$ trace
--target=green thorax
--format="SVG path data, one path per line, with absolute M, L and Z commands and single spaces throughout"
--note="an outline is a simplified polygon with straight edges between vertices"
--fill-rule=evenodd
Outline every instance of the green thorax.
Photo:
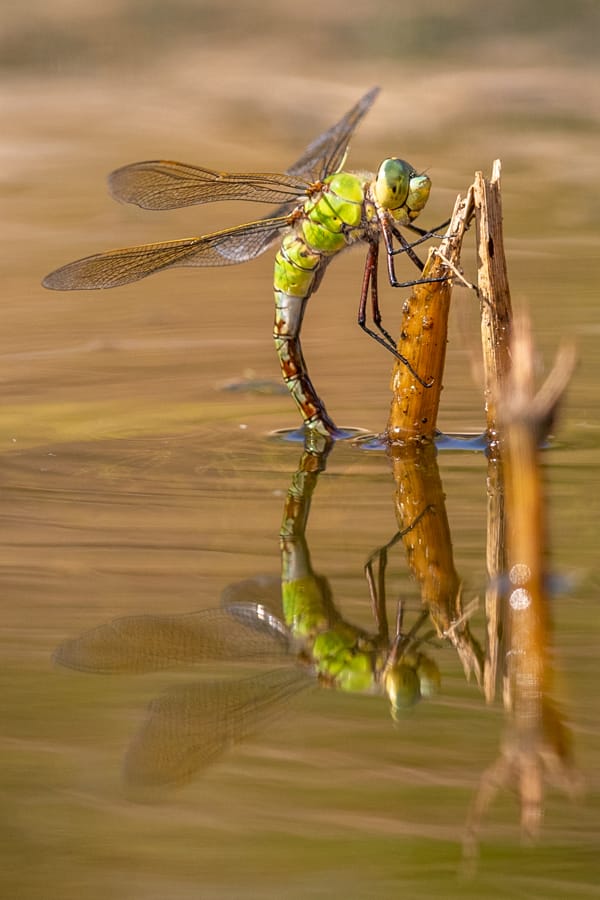
M 304 216 L 301 226 L 302 235 L 308 248 L 323 254 L 333 254 L 346 247 L 348 232 L 359 227 L 363 218 L 363 208 L 367 179 L 361 175 L 339 172 L 325 179 L 322 190 L 308 199 L 304 205 Z
M 295 228 L 284 237 L 275 262 L 274 289 L 295 297 L 308 297 L 312 291 L 315 278 L 324 258 L 334 255 L 354 240 L 364 218 L 364 206 L 368 177 L 349 173 L 339 172 L 325 179 L 320 190 L 308 198 L 301 209 Z

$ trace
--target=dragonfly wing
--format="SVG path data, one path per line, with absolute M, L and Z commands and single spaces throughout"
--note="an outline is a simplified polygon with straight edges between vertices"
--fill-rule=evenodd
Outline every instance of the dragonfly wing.
M 239 263 L 252 260 L 259 256 L 281 238 L 281 227 L 271 227 L 263 229 L 257 229 L 244 234 L 238 233 L 218 248 L 218 252 L 223 258 L 222 265 Z M 272 213 L 268 218 L 258 221 L 263 222 L 276 221 L 282 219 L 289 225 L 288 215 L 296 208 L 296 202 L 283 205 Z M 276 215 L 279 211 L 282 215 Z
M 282 600 L 281 576 L 263 574 L 227 585 L 222 591 L 220 601 L 223 608 L 230 610 L 244 604 L 259 605 L 268 610 L 269 614 L 280 621 L 284 619 Z
M 112 196 L 121 201 L 135 204 L 145 209 L 160 210 L 176 208 L 216 201 L 239 200 L 297 205 L 299 199 L 305 192 L 307 185 L 303 178 L 288 174 L 254 173 L 223 173 L 178 162 L 157 160 L 136 163 L 119 168 L 109 176 L 109 188 Z
M 186 783 L 202 768 L 217 759 L 225 750 L 252 735 L 270 719 L 285 712 L 290 698 L 314 684 L 314 680 L 307 671 L 294 667 L 277 669 L 241 680 L 217 681 L 211 680 L 173 689 L 152 702 L 145 722 L 129 747 L 124 764 L 125 781 L 134 789 L 159 789 Z
M 377 97 L 379 90 L 376 86 L 363 96 L 341 120 L 314 140 L 295 163 L 284 174 L 224 173 L 171 161 L 150 161 L 132 164 L 116 170 L 109 177 L 109 187 L 113 196 L 120 200 L 151 209 L 167 209 L 220 200 L 249 200 L 263 202 L 275 202 L 281 204 L 262 221 L 285 218 L 296 208 L 309 183 L 316 182 L 338 170 L 344 159 L 350 137 Z M 217 250 L 222 261 L 200 263 L 170 262 L 156 267 L 163 268 L 173 265 L 222 265 L 247 261 L 261 255 L 279 238 L 279 226 L 244 232 L 239 232 Z M 149 274 L 145 272 L 117 283 L 124 284 Z M 111 284 L 91 284 L 90 287 L 109 287 L 117 285 Z M 57 289 L 69 289 L 68 286 L 57 285 Z M 51 283 L 44 282 L 46 287 L 53 287 Z
M 290 636 L 283 623 L 273 615 L 266 616 L 263 606 L 246 602 L 240 615 L 234 616 L 226 609 L 214 609 L 176 616 L 147 615 L 118 618 L 59 645 L 54 654 L 54 661 L 63 666 L 81 671 L 100 674 L 137 673 L 170 668 L 177 664 L 196 664 L 213 660 L 239 661 L 256 659 L 261 661 L 289 656 Z
M 375 100 L 380 90 L 377 86 L 362 97 L 354 107 L 337 123 L 314 140 L 295 163 L 286 170 L 287 175 L 298 177 L 308 183 L 318 182 L 339 169 L 342 164 L 346 154 L 350 137 Z M 259 255 L 269 248 L 278 237 L 277 231 L 254 236 L 246 241 L 242 240 L 238 248 L 238 253 L 248 259 Z M 268 214 L 275 218 L 289 215 L 295 207 L 296 203 L 286 201 Z
M 318 181 L 337 171 L 345 158 L 350 137 L 364 116 L 371 107 L 380 91 L 379 87 L 374 87 L 361 98 L 346 114 L 342 119 L 325 132 L 317 137 L 306 149 L 300 158 L 286 170 L 287 174 L 302 177 L 310 181 Z
M 267 234 L 270 241 L 291 223 L 287 217 L 266 219 L 199 237 L 113 250 L 91 256 L 69 263 L 49 274 L 42 282 L 44 287 L 57 290 L 100 289 L 112 288 L 134 282 L 161 270 L 181 266 L 222 266 L 242 262 L 251 257 L 243 252 L 244 242 Z

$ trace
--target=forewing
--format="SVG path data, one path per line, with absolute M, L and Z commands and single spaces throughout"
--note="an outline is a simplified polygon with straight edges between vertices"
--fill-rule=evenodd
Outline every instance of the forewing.
M 286 170 L 287 175 L 296 177 L 307 183 L 314 183 L 337 171 L 341 165 L 347 152 L 350 137 L 375 100 L 380 89 L 376 87 L 365 94 L 341 120 L 314 140 L 295 163 Z M 251 259 L 261 254 L 270 247 L 278 237 L 278 233 L 273 231 L 253 235 L 239 240 L 236 249 L 238 258 Z M 270 213 L 269 217 L 277 218 L 290 215 L 297 203 L 285 201 Z
M 365 94 L 340 121 L 314 140 L 295 163 L 284 174 L 224 173 L 171 161 L 147 161 L 122 167 L 109 175 L 109 188 L 117 199 L 151 209 L 166 209 L 222 200 L 249 200 L 280 203 L 261 223 L 270 223 L 289 216 L 301 199 L 308 184 L 319 181 L 338 170 L 344 159 L 350 137 L 377 97 L 380 88 L 375 87 Z M 214 258 L 204 251 L 195 263 L 186 261 L 187 242 L 174 242 L 168 245 L 151 245 L 141 258 L 128 257 L 119 260 L 114 256 L 124 251 L 112 251 L 111 259 L 106 261 L 107 254 L 101 254 L 59 269 L 45 279 L 44 286 L 57 289 L 77 289 L 111 287 L 137 280 L 160 269 L 178 265 L 223 265 L 248 261 L 262 254 L 279 238 L 280 225 L 268 224 L 261 229 L 244 226 L 214 248 Z M 181 256 L 176 259 L 170 258 L 173 252 Z M 184 245 L 175 248 L 173 243 Z
M 314 680 L 307 671 L 294 667 L 286 667 L 241 680 L 227 681 L 208 681 L 173 689 L 150 703 L 147 719 L 131 743 L 125 760 L 124 771 L 126 783 L 135 790 L 161 789 L 187 782 L 202 768 L 217 759 L 225 750 L 252 735 L 271 718 L 288 710 L 287 702 L 292 696 L 314 684 Z
M 86 632 L 76 638 L 64 641 L 54 652 L 54 661 L 63 666 L 90 673 L 106 674 L 147 672 L 170 668 L 179 664 L 197 664 L 209 661 L 267 660 L 288 656 L 290 647 L 289 634 L 283 623 L 273 615 L 266 616 L 262 606 L 248 602 L 242 605 L 243 613 L 237 617 L 223 608 L 176 616 L 147 615 L 122 617 Z
M 91 256 L 69 263 L 46 276 L 42 283 L 47 288 L 57 290 L 76 290 L 112 288 L 134 282 L 161 270 L 182 266 L 220 266 L 241 263 L 250 257 L 242 251 L 247 246 L 246 242 L 261 238 L 265 234 L 269 236 L 269 242 L 291 223 L 286 216 L 262 220 L 204 236 L 113 250 Z
M 354 105 L 342 119 L 314 140 L 306 149 L 300 158 L 286 170 L 287 174 L 302 177 L 309 181 L 318 181 L 337 171 L 342 163 L 346 154 L 349 140 L 354 131 L 375 100 L 380 90 L 377 86 L 368 92 Z
M 289 204 L 296 205 L 305 192 L 307 184 L 300 177 L 288 174 L 254 173 L 223 173 L 204 168 L 171 161 L 146 161 L 125 166 L 114 171 L 108 178 L 111 195 L 121 201 L 135 204 L 143 208 L 155 210 L 171 209 L 210 202 L 233 200 Z

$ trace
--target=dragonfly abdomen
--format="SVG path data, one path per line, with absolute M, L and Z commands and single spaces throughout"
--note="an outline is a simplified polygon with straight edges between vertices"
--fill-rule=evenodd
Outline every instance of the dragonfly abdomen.
M 364 212 L 366 177 L 340 172 L 324 180 L 322 190 L 311 196 L 299 211 L 292 231 L 285 235 L 276 257 L 274 273 L 275 313 L 274 338 L 284 379 L 308 426 L 320 428 L 331 435 L 335 430 L 335 426 L 329 417 L 308 376 L 299 340 L 299 335 L 306 302 L 319 285 L 327 265 L 331 258 L 351 243 L 360 238 Z
M 274 275 L 274 289 L 276 293 L 307 299 L 312 292 L 314 281 L 319 268 L 323 261 L 323 253 L 310 249 L 303 237 L 292 232 L 283 237 L 281 246 L 276 256 Z

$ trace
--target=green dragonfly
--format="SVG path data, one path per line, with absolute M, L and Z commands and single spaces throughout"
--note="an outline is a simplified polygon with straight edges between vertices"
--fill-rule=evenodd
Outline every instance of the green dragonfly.
M 198 771 L 218 758 L 226 748 L 256 733 L 265 722 L 286 712 L 292 696 L 319 685 L 354 693 L 389 695 L 393 717 L 397 719 L 403 709 L 438 691 L 440 674 L 435 663 L 417 648 L 432 635 L 431 631 L 419 638 L 415 635 L 428 614 L 422 613 L 409 633 L 403 634 L 399 617 L 396 636 L 390 645 L 382 632 L 375 636 L 345 621 L 333 609 L 325 578 L 299 579 L 283 587 L 278 577 L 260 576 L 228 586 L 223 592 L 221 608 L 180 615 L 144 615 L 119 618 L 61 643 L 53 657 L 59 665 L 89 673 L 104 674 L 140 673 L 215 661 L 271 663 L 271 669 L 240 679 L 207 678 L 170 689 L 151 702 L 146 720 L 130 744 L 125 760 L 125 780 L 131 789 L 150 792 L 188 782 Z
M 108 251 L 68 263 L 46 276 L 42 285 L 54 290 L 103 289 L 125 285 L 162 270 L 180 266 L 225 266 L 255 259 L 276 241 L 281 241 L 275 260 L 274 283 L 275 305 L 274 338 L 283 376 L 308 428 L 336 437 L 340 434 L 309 378 L 299 338 L 307 299 L 318 289 L 329 261 L 343 249 L 359 241 L 367 244 L 368 252 L 358 311 L 358 325 L 402 361 L 418 382 L 428 388 L 431 382 L 411 368 L 382 324 L 378 301 L 377 266 L 379 243 L 383 237 L 390 284 L 394 287 L 410 287 L 424 279 L 400 282 L 395 276 L 395 255 L 405 252 L 422 270 L 423 266 L 412 247 L 436 234 L 413 225 L 429 198 L 431 179 L 400 158 L 384 159 L 376 174 L 342 172 L 350 136 L 373 103 L 380 89 L 374 87 L 337 123 L 311 143 L 299 159 L 284 173 L 225 173 L 172 161 L 150 161 L 135 163 L 116 170 L 109 177 L 110 192 L 116 199 L 156 211 L 224 200 L 244 200 L 280 204 L 269 217 L 207 235 Z M 402 226 L 421 236 L 411 244 L 398 229 Z M 370 294 L 373 321 L 377 331 L 367 326 L 367 305 Z

